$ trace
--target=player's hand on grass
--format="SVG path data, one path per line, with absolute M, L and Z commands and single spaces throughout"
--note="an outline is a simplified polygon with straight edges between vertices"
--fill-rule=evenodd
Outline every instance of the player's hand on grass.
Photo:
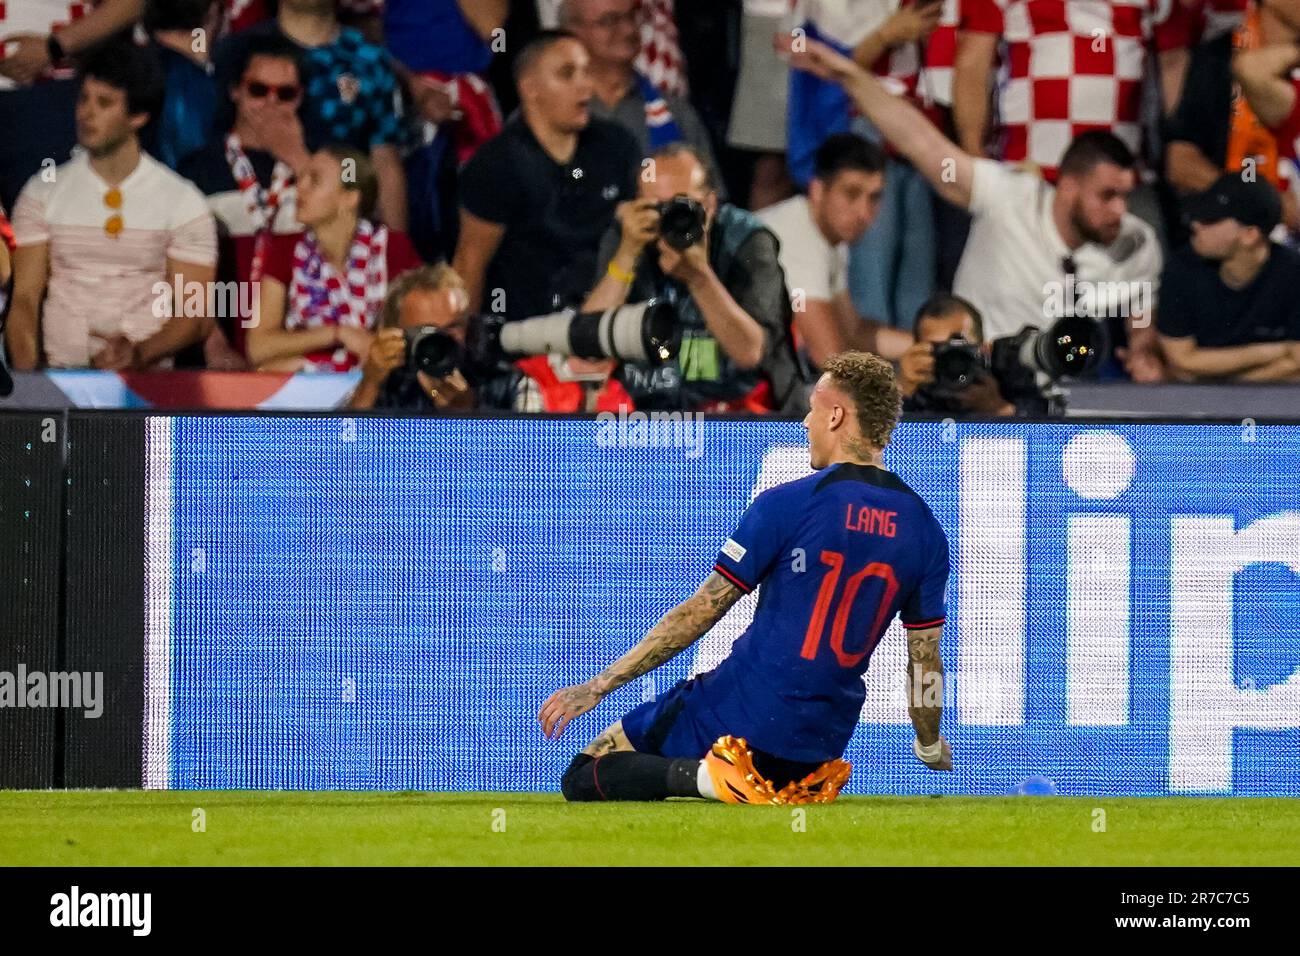
M 952 771 L 952 753 L 951 746 L 941 734 L 938 740 L 940 751 L 938 756 L 932 759 L 925 759 L 919 748 L 919 742 L 914 742 L 914 752 L 919 760 L 929 768 L 938 771 Z
M 545 736 L 549 739 L 559 739 L 570 722 L 575 718 L 593 709 L 603 697 L 602 693 L 593 686 L 592 681 L 570 686 L 554 692 L 543 704 L 538 715 Z

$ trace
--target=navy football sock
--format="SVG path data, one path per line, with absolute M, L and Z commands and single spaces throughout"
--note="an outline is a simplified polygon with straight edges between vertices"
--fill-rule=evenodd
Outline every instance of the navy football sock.
M 569 801 L 652 801 L 674 796 L 699 797 L 696 778 L 699 761 L 686 759 L 677 760 L 629 751 L 618 751 L 595 759 L 583 753 L 575 756 L 562 778 L 562 792 Z

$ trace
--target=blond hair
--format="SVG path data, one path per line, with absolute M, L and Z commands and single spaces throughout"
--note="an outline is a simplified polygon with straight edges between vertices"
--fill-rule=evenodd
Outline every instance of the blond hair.
M 466 288 L 463 280 L 455 270 L 444 260 L 432 265 L 427 265 L 404 272 L 395 279 L 389 282 L 383 308 L 382 327 L 398 327 L 402 303 L 409 294 L 415 291 L 439 292 L 451 288 Z
M 859 431 L 863 439 L 876 448 L 883 449 L 888 443 L 901 412 L 902 401 L 892 365 L 874 354 L 858 351 L 846 351 L 833 356 L 823 364 L 823 372 L 830 377 L 831 382 L 850 397 L 856 410 Z

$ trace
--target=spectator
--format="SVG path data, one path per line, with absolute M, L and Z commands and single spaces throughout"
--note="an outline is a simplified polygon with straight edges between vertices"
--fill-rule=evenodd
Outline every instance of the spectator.
M 623 381 L 637 408 L 759 412 L 799 410 L 807 400 L 791 337 L 791 306 L 779 260 L 777 238 L 756 216 L 721 202 L 705 163 L 690 147 L 678 143 L 654 154 L 656 177 L 642 180 L 640 199 L 620 208 L 619 223 L 601 244 L 602 277 L 584 307 L 601 310 L 654 297 L 675 305 L 683 335 L 679 357 L 663 366 L 628 364 L 622 370 Z M 703 238 L 679 252 L 659 236 L 657 204 L 683 195 L 702 205 L 707 224 Z
M 389 55 L 381 48 L 366 42 L 358 31 L 339 26 L 333 0 L 280 0 L 277 18 L 228 37 L 219 44 L 214 55 L 218 82 L 223 90 L 237 85 L 240 65 L 247 62 L 247 46 L 261 38 L 276 37 L 295 43 L 300 49 L 304 95 L 300 110 L 307 148 L 314 151 L 328 144 L 342 143 L 367 153 L 379 177 L 379 218 L 393 230 L 405 231 L 407 223 L 406 185 L 400 150 L 406 133 L 396 78 Z
M 1233 74 L 1251 111 L 1273 136 L 1279 156 L 1294 167 L 1300 147 L 1300 79 L 1292 75 L 1300 66 L 1300 31 L 1289 33 L 1286 42 L 1272 43 L 1237 54 L 1232 63 Z M 1280 19 L 1284 14 L 1300 23 L 1300 2 L 1293 5 L 1272 4 L 1261 13 L 1261 29 L 1265 38 L 1287 34 L 1289 21 Z M 1272 14 L 1272 20 L 1263 19 L 1263 14 Z
M 825 45 L 810 40 L 808 53 L 798 57 L 798 65 L 843 84 L 862 111 L 945 199 L 973 213 L 971 236 L 957 274 L 955 291 L 973 303 L 986 317 L 986 332 L 993 338 L 1015 333 L 1024 326 L 1041 327 L 1050 316 L 1059 291 L 1103 288 L 1102 283 L 1123 283 L 1122 289 L 1138 289 L 1137 301 L 1120 302 L 1122 316 L 1094 316 L 1114 319 L 1129 340 L 1121 355 L 1128 373 L 1138 381 L 1157 381 L 1164 375 L 1147 309 L 1154 300 L 1162 256 L 1152 228 L 1127 211 L 1127 197 L 1135 185 L 1134 159 L 1122 142 L 1107 132 L 1088 132 L 1076 138 L 1063 157 L 1056 187 L 1029 172 L 969 155 L 946 138 L 910 104 L 886 91 L 879 80 Z
M 957 296 L 939 293 L 922 306 L 914 323 L 915 341 L 900 360 L 898 382 L 906 413 L 1005 416 L 1015 414 L 1015 407 L 1003 397 L 995 377 L 987 368 L 978 369 L 969 385 L 955 392 L 937 387 L 935 381 L 935 348 L 956 339 L 962 343 L 980 346 L 986 355 L 989 348 L 984 338 L 982 316 L 972 304 Z
M 201 149 L 185 158 L 180 171 L 203 191 L 213 212 L 226 234 L 240 241 L 236 274 L 241 281 L 258 281 L 270 235 L 296 233 L 297 178 L 311 160 L 297 111 L 303 96 L 297 46 L 273 37 L 250 42 L 244 49 L 246 56 L 235 72 L 235 81 L 228 92 L 235 111 L 233 124 L 227 133 L 211 136 Z
M 1250 3 L 1246 0 L 1172 0 L 1168 16 L 1155 26 L 1154 37 L 1158 53 L 1162 108 L 1166 116 L 1172 113 L 1183 96 L 1183 89 L 1193 53 L 1198 46 L 1231 33 L 1240 26 Z
M 961 0 L 958 59 L 954 74 L 954 118 L 959 144 L 973 155 L 1036 165 L 1047 182 L 1056 182 L 1057 165 L 1069 144 L 1081 133 L 1092 130 L 1111 131 L 1135 156 L 1154 155 L 1154 148 L 1143 154 L 1143 127 L 1147 113 L 1161 114 L 1156 87 L 1146 83 L 1148 69 L 1165 72 L 1157 79 L 1160 90 L 1176 89 L 1177 61 L 1162 55 L 1178 35 L 1157 29 L 1168 14 L 1171 0 Z M 1128 209 L 1154 227 L 1164 247 L 1165 212 L 1155 185 L 1141 177 L 1127 199 Z M 990 124 L 989 77 L 998 76 L 996 95 L 997 126 Z M 996 51 L 1003 53 L 1001 63 L 995 67 Z
M 299 232 L 296 216 L 297 175 L 310 160 L 297 112 L 302 96 L 298 48 L 292 44 L 275 38 L 263 38 L 246 46 L 247 62 L 239 66 L 237 83 L 228 92 L 235 109 L 234 125 L 226 134 L 215 135 L 183 161 L 179 171 L 204 193 L 220 228 L 219 280 L 247 283 L 260 281 L 271 236 Z M 206 366 L 235 371 L 247 366 L 244 356 L 245 316 L 215 316 L 215 327 L 204 345 Z
M 0 132 L 0 204 L 13 210 L 19 192 L 45 161 L 65 162 L 78 141 L 74 118 L 79 88 L 69 57 L 87 50 L 133 24 L 140 15 L 145 0 L 106 0 L 99 4 L 63 2 L 0 2 Z
M 895 360 L 913 342 L 910 335 L 858 316 L 848 291 L 849 245 L 861 238 L 876 216 L 885 187 L 885 157 L 878 147 L 854 133 L 840 133 L 829 137 L 816 154 L 815 173 L 806 196 L 801 194 L 758 213 L 780 242 L 780 259 L 792 298 L 796 335 L 814 371 L 818 371 L 830 356 L 849 349 L 871 351 Z
M 151 38 L 151 48 L 158 57 L 164 74 L 166 94 L 160 116 L 147 128 L 145 136 L 146 149 L 171 169 L 179 169 L 180 160 L 204 144 L 215 125 L 218 93 L 211 71 L 208 43 L 216 37 L 222 14 L 221 0 L 148 0 L 143 23 Z
M 1262 124 L 1233 82 L 1231 67 L 1234 50 L 1254 50 L 1261 45 L 1260 9 L 1252 5 L 1242 23 L 1234 29 L 1199 44 L 1193 50 L 1179 101 L 1166 126 L 1165 172 L 1170 185 L 1181 196 L 1195 195 L 1211 187 L 1225 171 L 1238 174 L 1246 172 L 1263 178 L 1281 189 L 1286 189 L 1285 177 L 1279 163 L 1278 145 L 1272 133 Z M 1284 219 L 1292 229 L 1300 227 L 1300 208 L 1284 195 Z
M 1161 347 L 1175 376 L 1184 380 L 1300 381 L 1300 254 L 1269 239 L 1281 216 L 1281 202 L 1276 190 L 1264 180 L 1245 181 L 1240 174 L 1224 173 L 1211 188 L 1187 204 L 1192 224 L 1191 248 L 1171 258 L 1164 272 L 1158 322 Z
M 850 255 L 849 287 L 856 310 L 906 331 L 919 307 L 931 295 L 935 282 L 937 247 L 931 191 L 906 160 L 891 154 L 885 177 L 885 191 L 876 221 L 854 246 Z M 864 68 L 886 78 L 890 89 L 922 106 L 918 92 L 922 62 L 921 44 L 938 25 L 943 8 L 941 0 L 898 5 L 897 0 L 810 0 L 807 6 L 809 36 L 821 38 L 853 58 Z M 880 134 L 862 119 L 852 119 L 851 103 L 840 88 L 805 74 L 797 74 L 792 82 L 790 102 L 790 166 L 796 181 L 805 185 L 811 176 L 815 150 L 829 133 L 854 128 L 876 140 Z
M 341 144 L 317 151 L 308 163 L 298 185 L 298 218 L 307 230 L 295 235 L 274 237 L 269 246 L 261 288 L 259 319 L 247 336 L 247 355 L 255 368 L 274 371 L 348 371 L 366 359 L 391 279 L 421 264 L 405 235 L 370 221 L 379 193 L 378 175 L 363 152 Z
M 387 0 L 384 6 L 385 41 L 406 78 L 419 114 L 430 124 L 450 127 L 458 165 L 467 162 L 481 145 L 499 133 L 502 125 L 500 110 L 484 76 L 493 58 L 492 43 L 506 23 L 509 0 Z
M 182 314 L 183 295 L 159 295 L 157 284 L 183 291 L 188 283 L 210 283 L 217 255 L 214 222 L 196 188 L 141 151 L 138 133 L 159 110 L 163 96 L 162 75 L 152 54 L 127 42 L 99 47 L 86 56 L 76 114 L 79 142 L 85 152 L 48 175 L 35 175 L 23 190 L 15 214 L 15 288 L 5 337 L 13 367 L 22 370 L 38 367 L 43 350 L 46 363 L 52 367 L 146 368 L 157 364 L 207 335 L 207 317 Z
M 650 78 L 660 91 L 678 96 L 686 96 L 686 69 L 677 31 L 672 0 L 637 0 L 641 52 L 635 64 L 637 70 Z M 496 56 L 489 71 L 489 79 L 496 92 L 497 100 L 506 115 L 512 114 L 519 106 L 515 76 L 515 59 L 541 32 L 560 29 L 562 0 L 512 0 L 504 29 L 510 40 L 502 55 Z
M 791 0 L 744 0 L 739 67 L 727 136 L 727 144 L 750 155 L 753 164 L 748 207 L 759 210 L 792 196 L 797 188 L 786 166 L 787 132 L 786 117 L 790 77 L 788 64 L 777 53 L 777 42 L 793 30 Z
M 635 13 L 640 41 L 640 50 L 634 66 L 637 73 L 648 78 L 655 88 L 668 96 L 684 99 L 688 94 L 687 67 L 681 46 L 675 13 L 676 0 L 635 0 Z
M 582 42 L 590 58 L 589 71 L 595 92 L 591 104 L 593 115 L 618 122 L 635 137 L 644 156 L 673 143 L 687 143 L 706 159 L 713 176 L 717 178 L 717 166 L 707 132 L 690 103 L 679 96 L 660 93 L 650 78 L 638 72 L 635 65 L 640 50 L 636 13 L 636 0 L 565 0 L 561 8 L 561 24 Z
M 411 366 L 407 354 L 406 330 L 423 327 L 437 328 L 459 343 L 465 343 L 468 297 L 462 281 L 448 265 L 440 263 L 408 271 L 390 283 L 383 309 L 382 323 L 363 365 L 362 380 L 349 402 L 349 407 L 355 409 L 380 408 L 418 410 L 472 409 L 476 401 L 475 392 L 459 368 L 444 377 L 436 378 Z
M 958 53 L 954 74 L 954 116 L 960 145 L 971 155 L 983 155 L 986 136 L 999 145 L 992 157 L 1009 162 L 1032 161 L 1049 181 L 1055 181 L 1058 163 L 1067 147 L 1082 132 L 1094 129 L 1110 130 L 1135 154 L 1140 149 L 1142 88 L 1147 66 L 1147 50 L 1157 21 L 1167 13 L 1166 0 L 1127 0 L 1115 3 L 1096 0 L 983 0 L 962 0 Z M 1000 127 L 990 132 L 988 87 L 1000 43 L 1006 71 L 995 96 Z
M 24 130 L 21 136 L 0 136 L 0 202 L 12 208 L 20 189 L 45 161 L 64 162 L 77 141 L 74 117 L 78 88 L 71 60 L 95 46 L 135 26 L 144 13 L 146 0 L 10 0 L 0 3 L 0 130 Z M 239 30 L 266 17 L 266 0 L 226 0 L 225 27 Z M 157 4 L 161 7 L 171 5 L 169 0 Z
M 508 121 L 501 135 L 481 149 L 461 173 L 461 230 L 453 267 L 466 281 L 472 313 L 491 311 L 512 320 L 543 314 L 580 302 L 589 290 L 600 240 L 612 222 L 617 204 L 634 196 L 642 156 L 633 137 L 617 123 L 590 116 L 593 87 L 588 70 L 589 56 L 578 39 L 563 32 L 541 33 L 516 59 L 522 113 Z

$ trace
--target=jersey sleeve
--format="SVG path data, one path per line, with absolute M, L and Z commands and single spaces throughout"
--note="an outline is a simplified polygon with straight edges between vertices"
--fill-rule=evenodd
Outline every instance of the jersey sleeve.
M 949 568 L 948 544 L 945 535 L 935 520 L 934 525 L 936 533 L 930 545 L 930 555 L 921 579 L 903 604 L 900 615 L 904 629 L 925 629 L 942 626 L 946 618 L 945 600 Z
M 786 545 L 785 517 L 789 514 L 788 504 L 784 504 L 778 489 L 773 489 L 760 495 L 747 509 L 735 531 L 722 546 L 713 569 L 745 593 L 753 591 L 770 572 Z

